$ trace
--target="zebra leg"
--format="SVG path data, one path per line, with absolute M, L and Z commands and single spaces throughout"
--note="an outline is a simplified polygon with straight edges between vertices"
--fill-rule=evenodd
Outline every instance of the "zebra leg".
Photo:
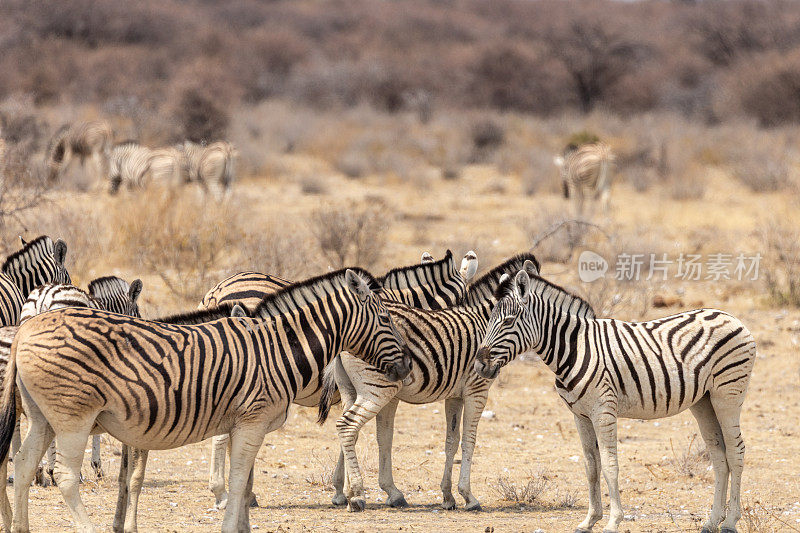
M 137 517 L 138 501 L 145 474 L 148 452 L 149 451 L 130 447 L 129 458 L 129 464 L 126 481 L 129 495 L 125 513 L 124 529 L 124 533 L 134 533 L 138 530 L 137 523 Z
M 720 533 L 732 533 L 736 531 L 735 526 L 741 516 L 741 502 L 740 498 L 741 480 L 743 471 L 745 447 L 740 428 L 740 421 L 741 401 L 737 398 L 717 398 L 712 395 L 711 400 L 715 414 L 723 435 L 727 462 L 730 473 L 730 496 L 728 504 L 728 512 L 720 527 Z
M 461 419 L 464 403 L 462 398 L 446 398 L 445 403 L 446 433 L 445 450 L 445 463 L 441 485 L 440 484 L 443 496 L 442 508 L 449 510 L 455 509 L 456 505 L 456 501 L 452 493 L 452 469 L 455 455 L 459 445 Z
M 212 437 L 211 458 L 209 488 L 215 496 L 215 508 L 222 509 L 226 508 L 228 495 L 225 489 L 225 470 L 226 456 L 229 445 L 229 435 L 225 434 Z
M 102 441 L 102 436 L 99 434 L 92 436 L 92 447 L 91 466 L 95 475 L 96 479 L 101 479 L 104 475 L 102 468 L 101 456 L 101 452 L 100 448 Z
M 723 434 L 708 396 L 706 395 L 690 409 L 697 422 L 711 460 L 715 477 L 715 487 L 713 504 L 710 516 L 701 529 L 703 533 L 709 533 L 717 531 L 717 527 L 724 517 L 729 473 Z
M 56 444 L 57 452 L 55 474 L 60 491 L 73 519 L 77 531 L 86 533 L 95 531 L 79 493 L 80 473 L 86 443 L 93 425 L 95 416 L 82 420 L 83 424 L 74 424 L 78 427 L 70 431 L 61 431 L 56 434 Z
M 13 463 L 13 458 L 16 454 L 20 448 L 21 444 L 21 431 L 20 426 L 21 420 L 19 416 L 18 416 L 15 423 L 14 433 L 13 433 L 11 445 L 11 452 L 10 459 Z
M 56 455 L 55 440 L 52 440 L 49 445 L 46 452 L 46 456 L 47 464 L 46 473 L 50 480 L 52 485 L 56 486 L 55 471 L 56 459 Z M 45 486 L 43 481 L 41 486 Z
M 255 459 L 268 428 L 263 423 L 253 423 L 243 426 L 235 427 L 231 434 L 231 452 L 228 502 L 223 520 L 222 533 L 228 533 L 249 532 L 249 506 L 245 500 L 245 494 L 249 495 L 252 489 L 250 481 L 250 473 L 253 468 Z
M 5 531 L 10 531 L 13 512 L 7 495 L 8 471 L 8 465 L 9 461 L 5 459 L 0 466 L 0 515 L 2 518 L 3 527 Z
M 121 533 L 123 530 L 126 510 L 128 506 L 129 497 L 128 488 L 128 477 L 130 454 L 130 449 L 128 445 L 123 444 L 121 450 L 119 475 L 118 476 L 118 496 L 112 528 L 114 533 Z
M 601 461 L 595 429 L 590 420 L 582 416 L 575 414 L 574 419 L 582 445 L 583 450 L 585 470 L 589 486 L 589 505 L 587 515 L 584 521 L 579 524 L 576 533 L 590 532 L 593 527 L 603 516 L 600 480 Z
M 464 499 L 467 511 L 481 511 L 481 505 L 471 492 L 471 465 L 477 434 L 477 427 L 487 400 L 487 392 L 482 394 L 467 396 L 464 400 L 462 435 L 461 447 L 462 451 L 462 459 L 458 487 L 458 491 Z
M 334 362 L 335 378 L 340 394 L 343 406 L 343 413 L 348 411 L 356 401 L 357 393 L 353 384 L 343 366 L 340 358 L 336 358 Z M 344 493 L 345 477 L 345 471 L 344 452 L 340 444 L 339 448 L 340 452 L 334 472 L 333 471 L 332 483 L 335 489 L 335 494 L 331 502 L 337 506 L 347 505 L 348 501 Z
M 376 435 L 378 444 L 379 458 L 379 485 L 387 494 L 387 503 L 390 507 L 399 508 L 407 508 L 408 504 L 404 497 L 404 495 L 396 486 L 393 479 L 392 466 L 392 445 L 395 413 L 399 402 L 398 398 L 393 398 L 378 414 L 376 418 Z
M 623 512 L 620 499 L 618 480 L 619 468 L 617 450 L 617 417 L 611 413 L 605 412 L 594 418 L 593 423 L 598 440 L 601 459 L 601 469 L 608 488 L 610 503 L 610 513 L 609 520 L 603 531 L 616 533 L 623 516 Z
M 15 459 L 15 482 L 14 486 L 15 500 L 11 531 L 25 532 L 30 530 L 28 517 L 29 493 L 31 484 L 40 461 L 48 445 L 53 440 L 53 431 L 37 406 L 29 401 L 25 406 L 25 411 L 28 422 L 28 430 Z
M 375 417 L 384 405 L 368 399 L 358 398 L 351 408 L 344 412 L 341 417 L 337 420 L 336 427 L 345 458 L 345 494 L 348 500 L 348 510 L 352 512 L 364 511 L 365 506 L 363 480 L 358 462 L 355 446 L 360 430 L 366 422 Z

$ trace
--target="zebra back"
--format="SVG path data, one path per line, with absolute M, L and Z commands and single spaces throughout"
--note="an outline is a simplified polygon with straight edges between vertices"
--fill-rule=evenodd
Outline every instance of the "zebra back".
M 98 308 L 117 313 L 137 317 L 141 317 L 137 300 L 141 293 L 143 285 L 140 279 L 136 279 L 130 284 L 121 278 L 114 276 L 106 276 L 91 281 L 88 286 L 89 294 L 96 300 Z
M 45 312 L 51 310 L 69 307 L 83 307 L 100 308 L 97 303 L 91 296 L 81 289 L 71 284 L 58 284 L 50 283 L 38 287 L 30 293 L 22 307 L 19 324 L 22 324 L 34 316 Z
M 377 281 L 383 286 L 383 295 L 393 301 L 404 303 L 412 307 L 427 309 L 442 309 L 459 304 L 463 299 L 466 293 L 466 284 L 464 278 L 454 263 L 452 252 L 448 249 L 444 258 L 438 261 L 427 261 L 424 257 L 425 263 L 392 269 Z
M 35 288 L 46 283 L 71 283 L 71 279 L 64 265 L 67 249 L 66 243 L 59 239 L 55 243 L 47 236 L 41 236 L 29 242 L 24 242 L 24 247 L 7 258 L 0 270 L 17 285 L 22 296 L 26 297 Z
M 136 141 L 128 140 L 115 145 L 111 151 L 109 170 L 109 192 L 114 195 L 124 182 L 130 187 L 142 187 L 150 168 L 151 158 L 151 152 L 149 148 L 141 145 Z
M 540 264 L 533 253 L 524 253 L 515 256 L 505 261 L 484 274 L 468 286 L 464 305 L 471 307 L 478 307 L 492 304 L 497 301 L 496 292 L 504 280 L 510 278 L 509 273 L 515 273 L 521 270 L 525 270 L 531 275 L 537 275 L 540 271 Z
M 249 309 L 255 308 L 266 295 L 277 291 L 292 284 L 292 282 L 279 277 L 250 271 L 235 274 L 221 281 L 205 294 L 198 309 L 208 309 L 235 302 L 239 302 Z
M 562 174 L 566 184 L 570 184 L 574 186 L 592 189 L 602 189 L 608 185 L 608 179 L 609 167 L 615 158 L 609 146 L 601 142 L 582 145 L 565 153 L 564 162 L 562 168 Z

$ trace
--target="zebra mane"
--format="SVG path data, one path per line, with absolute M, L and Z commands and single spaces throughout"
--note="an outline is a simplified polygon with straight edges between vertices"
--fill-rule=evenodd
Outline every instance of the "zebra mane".
M 365 270 L 357 267 L 352 267 L 348 269 L 342 269 L 302 281 L 283 288 L 274 293 L 265 296 L 252 312 L 252 316 L 257 317 L 268 318 L 287 313 L 304 306 L 330 296 L 331 292 L 342 289 L 347 290 L 345 280 L 345 274 L 347 270 L 351 270 L 362 278 L 373 291 L 379 290 L 382 286 L 378 280 Z
M 116 276 L 106 276 L 92 280 L 88 285 L 88 291 L 94 298 L 105 298 L 109 296 L 120 296 L 127 297 L 131 285 L 123 279 Z
M 126 139 L 126 140 L 118 142 L 114 144 L 114 147 L 120 147 L 124 146 L 133 145 L 137 146 L 140 145 L 139 141 L 134 139 Z
M 514 275 L 522 269 L 526 260 L 532 261 L 538 271 L 540 271 L 540 263 L 532 253 L 521 253 L 509 259 L 487 272 L 477 279 L 467 287 L 467 295 L 465 300 L 465 304 L 470 306 L 479 305 L 494 298 L 498 300 L 502 296 L 499 292 L 501 285 L 500 280 L 504 274 L 508 274 L 509 279 L 513 279 Z
M 31 256 L 39 255 L 39 252 L 44 252 L 48 255 L 52 256 L 54 252 L 54 245 L 52 239 L 48 236 L 42 235 L 26 243 L 23 248 L 8 256 L 0 269 L 3 273 L 7 273 L 13 270 L 15 271 L 27 264 L 28 260 Z
M 530 277 L 531 285 L 531 291 L 544 300 L 555 304 L 558 308 L 567 313 L 587 318 L 595 318 L 595 312 L 591 305 L 585 300 L 561 287 L 539 276 L 535 275 Z M 496 293 L 497 300 L 505 296 L 511 296 L 514 279 L 513 275 L 502 282 L 498 287 Z
M 385 288 L 402 288 L 397 286 L 397 282 L 405 278 L 403 275 L 412 272 L 416 273 L 418 278 L 426 279 L 437 272 L 444 270 L 451 270 L 454 274 L 457 273 L 453 259 L 452 251 L 448 249 L 443 259 L 429 263 L 421 263 L 392 269 L 376 281 Z
M 158 322 L 175 325 L 189 325 L 200 324 L 224 318 L 230 318 L 233 310 L 237 305 L 242 308 L 245 312 L 252 316 L 247 308 L 240 304 L 221 303 L 218 307 L 171 315 L 164 317 L 153 319 L 153 321 Z

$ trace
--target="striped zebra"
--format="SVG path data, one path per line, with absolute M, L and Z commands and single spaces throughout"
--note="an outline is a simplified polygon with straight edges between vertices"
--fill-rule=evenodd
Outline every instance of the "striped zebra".
M 733 533 L 741 514 L 740 488 L 745 448 L 740 429 L 740 413 L 756 354 L 756 344 L 751 334 L 739 320 L 724 312 L 712 309 L 701 309 L 645 322 L 627 322 L 611 319 L 597 319 L 583 312 L 589 304 L 541 278 L 521 272 L 498 289 L 499 301 L 493 313 L 475 364 L 476 371 L 486 378 L 494 378 L 502 367 L 519 354 L 532 348 L 556 375 L 556 390 L 573 413 L 582 444 L 590 493 L 589 512 L 577 531 L 588 532 L 603 516 L 599 477 L 601 469 L 611 498 L 610 518 L 605 530 L 615 532 L 623 516 L 618 485 L 617 418 L 655 419 L 675 415 L 688 408 L 696 419 L 710 455 L 715 475 L 715 492 L 711 514 L 701 530 L 705 533 L 716 531 L 720 521 L 723 533 Z M 729 475 L 730 479 L 730 498 L 727 515 L 725 509 Z
M 563 156 L 555 157 L 555 163 L 561 174 L 564 197 L 568 199 L 571 195 L 575 200 L 576 214 L 579 218 L 583 216 L 584 202 L 587 197 L 600 201 L 604 214 L 607 214 L 611 185 L 610 166 L 614 163 L 615 157 L 609 146 L 601 142 L 580 145 L 571 144 L 566 147 Z
M 537 275 L 540 264 L 532 254 L 523 254 L 512 258 L 488 272 L 469 286 L 467 297 L 461 305 L 433 311 L 412 308 L 400 303 L 386 302 L 398 330 L 410 349 L 413 363 L 411 374 L 401 383 L 390 383 L 374 369 L 343 352 L 326 370 L 324 390 L 320 401 L 320 424 L 326 420 L 336 386 L 343 398 L 343 411 L 335 426 L 342 448 L 332 482 L 337 491 L 332 503 L 339 505 L 347 503 L 349 511 L 362 511 L 365 506 L 363 484 L 355 448 L 358 433 L 365 423 L 375 416 L 379 454 L 379 485 L 387 494 L 387 505 L 394 507 L 408 507 L 403 494 L 393 482 L 391 451 L 395 413 L 400 400 L 413 404 L 424 404 L 444 400 L 446 429 L 444 471 L 441 483 L 444 509 L 455 509 L 456 502 L 452 494 L 452 467 L 459 444 L 459 426 L 463 418 L 462 459 L 458 489 L 465 501 L 467 510 L 480 510 L 480 504 L 471 491 L 470 476 L 478 423 L 486 403 L 492 380 L 481 377 L 473 369 L 473 361 L 494 305 L 494 291 L 503 277 L 523 269 Z
M 466 294 L 466 281 L 473 276 L 477 268 L 477 256 L 470 250 L 462 261 L 461 272 L 457 271 L 449 249 L 442 260 L 393 269 L 377 281 L 383 285 L 379 292 L 384 299 L 399 302 L 425 309 L 439 309 L 453 306 L 462 301 Z M 204 296 L 201 308 L 228 303 L 239 302 L 253 309 L 252 299 L 265 296 L 291 284 L 288 280 L 258 273 L 248 272 L 232 276 L 221 282 Z M 227 503 L 227 494 L 225 490 L 225 472 L 226 450 L 230 448 L 228 434 L 213 437 L 210 467 L 209 488 L 215 496 L 215 507 L 224 508 Z M 310 379 L 319 385 L 318 389 L 297 403 L 304 406 L 318 405 L 322 389 L 322 372 L 315 373 Z M 259 505 L 253 493 L 248 501 L 254 506 Z
M 20 238 L 23 248 L 7 257 L 0 269 L 0 325 L 5 326 L 19 325 L 20 313 L 26 297 L 37 287 L 46 283 L 70 283 L 70 277 L 64 265 L 68 246 L 61 240 L 54 242 L 47 236 L 40 236 L 28 243 Z
M 149 171 L 146 177 L 148 181 L 158 185 L 164 185 L 172 187 L 176 187 L 186 183 L 187 177 L 183 170 L 183 161 L 181 151 L 174 147 L 166 147 L 151 150 L 150 156 Z
M 169 449 L 200 441 L 217 434 L 232 434 L 230 495 L 222 526 L 223 532 L 249 530 L 249 506 L 241 504 L 253 487 L 249 473 L 265 434 L 283 426 L 291 402 L 318 388 L 312 369 L 321 369 L 343 349 L 363 357 L 393 380 L 404 379 L 410 371 L 410 360 L 382 301 L 372 292 L 378 281 L 362 269 L 346 269 L 295 284 L 264 299 L 253 312 L 253 319 L 227 318 L 192 326 L 176 325 L 133 318 L 92 309 L 62 309 L 36 316 L 21 326 L 13 345 L 0 414 L 0 458 L 6 458 L 16 416 L 14 393 L 18 390 L 31 427 L 16 457 L 15 510 L 12 526 L 13 531 L 28 531 L 28 487 L 48 441 L 55 435 L 58 452 L 56 470 L 58 485 L 78 530 L 93 530 L 77 488 L 85 441 L 94 427 L 137 449 Z
M 151 150 L 135 141 L 129 140 L 115 145 L 111 151 L 110 166 L 108 175 L 109 183 L 109 194 L 116 195 L 123 184 L 130 190 L 144 187 L 150 172 L 151 158 Z
M 227 194 L 235 178 L 235 159 L 239 154 L 231 143 L 224 141 L 213 142 L 207 145 L 198 144 L 190 141 L 186 141 L 177 148 L 182 152 L 185 181 L 197 183 L 206 192 L 210 191 L 216 198 L 220 199 Z
M 466 292 L 466 282 L 472 278 L 477 270 L 477 256 L 472 250 L 463 257 L 460 271 L 455 270 L 452 253 L 449 249 L 444 258 L 436 262 L 427 251 L 422 255 L 421 264 L 426 266 L 414 265 L 393 269 L 378 280 L 384 292 L 388 292 L 390 298 L 417 307 L 437 309 L 454 305 L 462 299 Z M 199 308 L 204 309 L 212 308 L 224 303 L 239 302 L 249 309 L 255 307 L 263 297 L 294 283 L 278 276 L 249 271 L 235 274 L 221 281 L 206 293 L 202 299 Z
M 107 173 L 111 152 L 111 146 L 113 135 L 111 128 L 105 121 L 92 121 L 69 125 L 64 125 L 55 134 L 48 145 L 47 156 L 48 179 L 51 184 L 57 181 L 66 171 L 75 156 L 79 157 L 82 167 L 87 158 L 91 159 L 95 168 L 97 182 L 101 181 Z

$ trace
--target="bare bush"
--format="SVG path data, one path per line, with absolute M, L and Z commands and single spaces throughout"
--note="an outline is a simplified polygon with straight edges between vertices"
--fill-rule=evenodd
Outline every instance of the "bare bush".
M 213 95 L 199 87 L 188 87 L 181 91 L 177 107 L 175 111 L 175 118 L 182 125 L 185 138 L 195 142 L 206 142 L 226 138 L 227 129 L 229 124 L 229 116 L 223 102 Z
M 188 301 L 198 301 L 216 278 L 238 235 L 234 206 L 206 201 L 202 196 L 172 190 L 165 192 L 152 188 L 138 195 L 120 198 L 109 210 L 117 226 L 114 248 L 123 254 L 119 259 L 136 268 L 144 268 L 157 274 L 173 294 Z
M 696 434 L 694 434 L 688 438 L 686 446 L 680 448 L 676 451 L 674 444 L 670 441 L 672 457 L 666 460 L 669 466 L 678 474 L 689 478 L 700 477 L 707 477 L 709 467 L 711 466 L 709 454 L 705 448 L 701 448 L 701 441 Z
M 488 119 L 484 119 L 474 124 L 472 128 L 472 140 L 474 149 L 481 153 L 490 152 L 502 145 L 505 139 L 505 131 L 502 125 L 495 121 Z
M 770 296 L 776 305 L 785 305 L 800 306 L 800 230 L 796 225 L 784 220 L 777 219 L 764 223 L 757 232 L 764 247 L 763 260 L 761 266 L 761 275 Z
M 304 279 L 312 275 L 319 274 L 325 270 L 321 267 L 314 267 L 316 260 L 316 254 L 310 252 L 313 238 L 305 227 L 289 223 L 286 221 L 273 219 L 268 221 L 259 220 L 257 226 L 251 221 L 240 221 L 240 227 L 247 227 L 239 239 L 238 247 L 242 252 L 233 267 L 234 271 L 250 270 L 269 273 L 286 279 L 295 280 Z
M 506 476 L 500 476 L 495 483 L 489 486 L 499 495 L 502 500 L 525 504 L 536 504 L 540 503 L 540 498 L 547 489 L 550 483 L 550 479 L 546 470 L 542 470 L 537 473 L 529 473 L 528 478 L 523 484 L 518 484 L 512 481 Z
M 368 269 L 374 266 L 382 257 L 391 215 L 387 213 L 387 206 L 381 202 L 375 201 L 370 203 L 360 204 L 353 202 L 337 206 L 320 208 L 311 213 L 310 229 L 324 257 L 336 268 L 352 265 L 361 266 Z
M 0 233 L 4 246 L 8 245 L 9 234 L 18 234 L 25 231 L 26 227 L 24 215 L 37 207 L 46 201 L 43 173 L 37 173 L 29 166 L 32 158 L 30 153 L 23 146 L 7 143 L 4 138 L 0 135 Z
M 754 192 L 772 192 L 781 190 L 789 184 L 792 163 L 789 158 L 789 154 L 785 146 L 780 143 L 776 143 L 771 139 L 761 138 L 748 144 L 747 150 L 738 150 L 730 155 L 733 176 Z

